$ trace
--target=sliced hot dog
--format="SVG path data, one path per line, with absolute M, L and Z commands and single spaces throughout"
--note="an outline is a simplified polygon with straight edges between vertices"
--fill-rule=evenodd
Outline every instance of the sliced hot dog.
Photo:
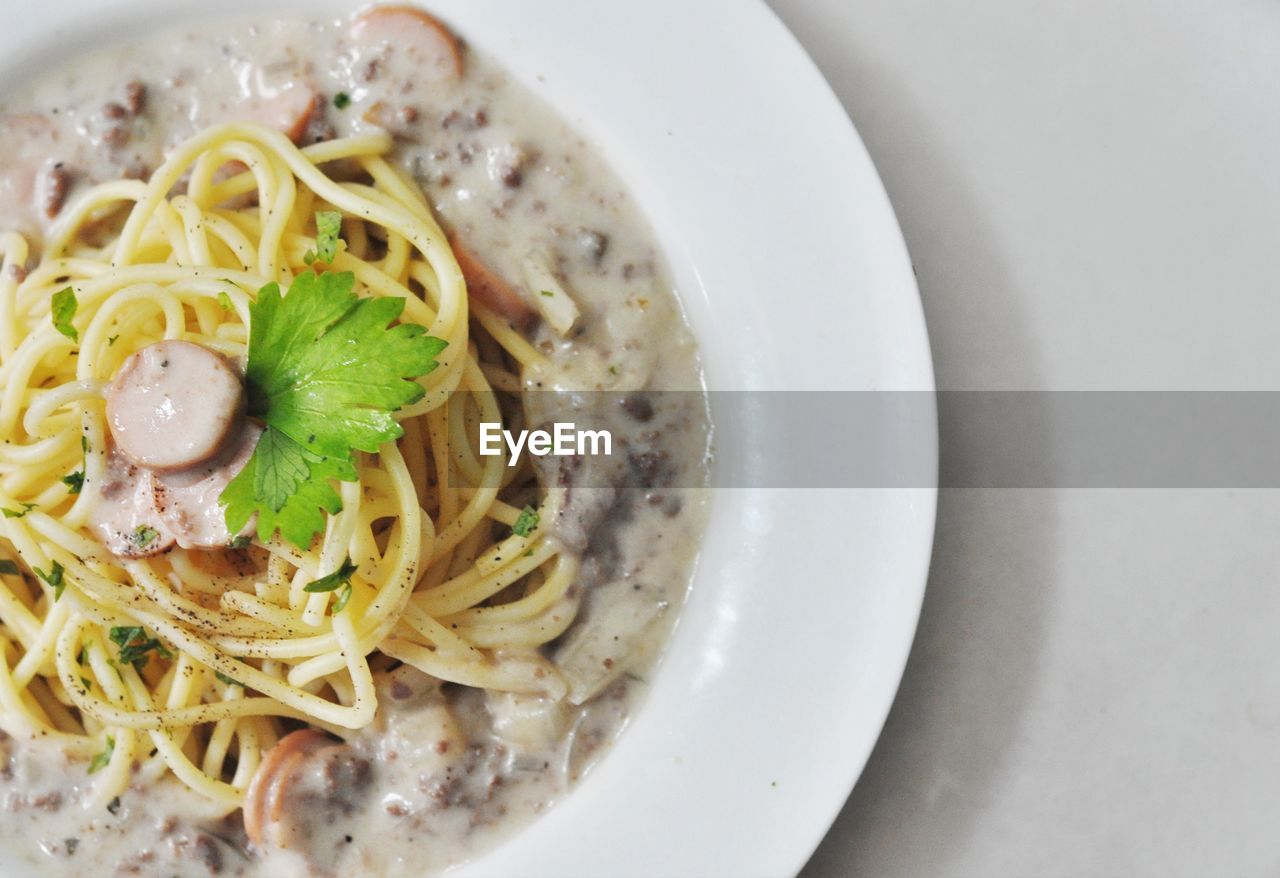
M 468 296 L 498 314 L 519 330 L 528 330 L 538 319 L 537 313 L 510 285 L 491 270 L 461 242 L 455 232 L 449 236 L 449 241 L 467 285 Z
M 108 452 L 106 470 L 100 494 L 100 501 L 93 511 L 91 521 L 92 527 L 108 550 L 117 557 L 135 559 L 161 554 L 173 548 L 176 542 L 161 518 L 154 491 L 154 477 L 150 472 L 136 465 L 113 446 Z
M 179 470 L 196 466 L 216 456 L 241 418 L 244 392 L 241 380 L 222 356 L 193 343 L 171 340 L 148 346 L 128 358 L 107 391 L 107 419 L 111 434 L 120 450 L 135 463 L 156 471 Z
M 270 842 L 269 833 L 272 823 L 279 819 L 281 785 L 288 782 L 299 761 L 319 749 L 332 744 L 332 740 L 318 730 L 306 729 L 288 734 L 277 743 L 260 763 L 248 787 L 243 812 L 246 833 L 255 846 Z
M 254 421 L 242 420 L 236 435 L 229 440 L 221 452 L 209 461 L 187 470 L 154 474 L 153 496 L 161 519 L 180 547 L 213 549 L 228 547 L 237 535 L 228 531 L 224 507 L 220 502 L 221 494 L 250 460 L 264 429 Z M 242 533 L 248 534 L 253 528 L 251 523 Z
M 352 36 L 359 43 L 366 45 L 384 44 L 406 51 L 417 62 L 427 81 L 442 81 L 459 79 L 463 74 L 462 48 L 458 40 L 441 21 L 413 5 L 383 5 L 370 8 L 356 16 L 352 28 Z

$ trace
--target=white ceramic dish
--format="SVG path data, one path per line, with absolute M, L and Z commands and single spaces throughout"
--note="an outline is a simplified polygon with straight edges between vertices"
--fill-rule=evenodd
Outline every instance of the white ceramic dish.
M 595 140 L 628 183 L 665 245 L 715 390 L 933 390 L 933 378 L 924 323 L 909 260 L 888 200 L 864 148 L 833 95 L 801 49 L 761 2 L 658 0 L 636 5 L 574 0 L 430 0 L 428 6 L 505 64 Z M 915 628 L 929 560 L 936 498 L 930 482 L 912 490 L 725 490 L 714 498 L 712 519 L 692 597 L 655 679 L 653 694 L 614 750 L 571 797 L 503 847 L 454 874 L 508 878 L 587 876 L 782 876 L 797 873 L 824 833 L 866 762 L 894 696 Z M 346 11 L 356 3 L 327 0 L 62 0 L 56 3 L 9 0 L 8 26 L 0 31 L 0 86 L 109 40 L 139 39 L 147 30 L 198 17 L 291 11 L 313 16 Z M 754 439 L 749 430 L 717 439 L 749 457 Z M 936 452 L 935 425 L 929 420 L 915 439 Z M 0 854 L 0 874 L 18 871 Z

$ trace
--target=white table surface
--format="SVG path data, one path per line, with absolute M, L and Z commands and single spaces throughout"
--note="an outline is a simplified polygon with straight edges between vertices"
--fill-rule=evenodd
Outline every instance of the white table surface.
M 867 143 L 895 204 L 916 264 L 942 389 L 1280 389 L 1280 3 L 1267 0 L 770 0 L 831 81 Z M 868 769 L 804 878 L 928 876 L 1277 876 L 1280 866 L 1280 492 L 1256 490 L 952 490 L 942 492 L 935 560 L 919 634 L 896 706 Z

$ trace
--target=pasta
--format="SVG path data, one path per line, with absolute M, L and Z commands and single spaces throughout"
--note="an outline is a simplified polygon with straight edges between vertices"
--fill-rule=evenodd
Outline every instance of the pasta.
M 169 773 L 228 813 L 241 805 L 255 769 L 272 745 L 299 721 L 342 737 L 373 722 L 377 703 L 373 672 L 398 660 L 446 681 L 510 692 L 563 697 L 566 683 L 536 648 L 559 637 L 575 618 L 577 561 L 539 527 L 513 529 L 527 503 L 550 509 L 530 467 L 476 454 L 473 424 L 519 419 L 520 369 L 537 365 L 542 355 L 483 306 L 470 305 L 459 265 L 420 191 L 384 158 L 393 145 L 386 135 L 347 137 L 300 149 L 281 133 L 239 122 L 209 129 L 179 146 L 147 182 L 119 181 L 96 186 L 63 212 L 35 268 L 27 274 L 28 243 L 15 233 L 0 237 L 0 509 L 0 552 L 20 572 L 0 577 L 0 728 L 17 737 L 53 737 L 96 767 L 96 796 L 105 803 L 128 786 L 135 761 L 151 776 Z M 421 379 L 425 397 L 402 413 L 405 436 L 357 459 L 359 480 L 339 484 L 343 507 L 307 552 L 278 539 L 253 544 L 234 565 L 222 553 L 179 548 L 160 556 L 127 560 L 113 556 L 89 534 L 88 524 L 106 476 L 109 435 L 104 416 L 104 387 L 132 353 L 161 340 L 192 341 L 236 361 L 246 356 L 250 301 L 270 281 L 288 287 L 316 246 L 315 214 L 329 209 L 342 213 L 344 247 L 332 269 L 354 274 L 360 296 L 404 298 L 404 319 L 449 342 L 436 369 Z M 304 586 L 335 569 L 349 556 L 358 567 L 344 611 L 333 613 L 334 593 L 307 593 Z M 161 643 L 143 664 L 120 661 L 112 630 L 140 625 Z M 70 287 L 78 304 L 78 339 L 58 331 L 54 295 Z

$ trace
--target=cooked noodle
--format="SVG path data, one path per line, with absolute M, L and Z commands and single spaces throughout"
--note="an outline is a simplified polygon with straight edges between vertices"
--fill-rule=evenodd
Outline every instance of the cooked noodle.
M 261 757 L 296 720 L 341 736 L 372 723 L 377 705 L 373 671 L 403 661 L 447 682 L 560 697 L 566 685 L 537 648 L 561 635 L 574 619 L 576 562 L 539 528 L 524 536 L 510 533 L 523 505 L 540 497 L 532 469 L 476 453 L 469 426 L 515 414 L 520 370 L 539 362 L 540 354 L 493 314 L 470 307 L 459 266 L 420 192 L 383 158 L 393 145 L 385 135 L 336 140 L 299 150 L 284 135 L 249 124 L 212 128 L 177 148 L 149 182 L 121 181 L 97 186 L 64 212 L 36 268 L 24 276 L 28 244 L 14 233 L 0 237 L 0 508 L 0 556 L 21 561 L 22 575 L 0 576 L 0 728 L 17 737 L 55 737 L 84 760 L 110 749 L 110 759 L 97 775 L 97 798 L 106 802 L 128 787 L 135 761 L 149 777 L 168 772 L 229 811 L 239 806 Z M 129 355 L 160 340 L 184 339 L 244 362 L 250 301 L 270 281 L 286 286 L 308 267 L 318 209 L 342 212 L 346 245 L 332 269 L 354 273 L 359 295 L 404 297 L 404 317 L 448 342 L 437 369 L 420 380 L 427 395 L 401 414 L 406 435 L 373 455 L 357 453 L 358 482 L 339 484 L 343 507 L 306 553 L 278 539 L 243 550 L 249 565 L 231 565 L 223 552 L 180 549 L 141 560 L 119 560 L 94 539 L 88 527 L 106 472 L 109 437 L 104 416 L 106 386 Z M 117 661 L 110 628 L 140 625 L 162 640 L 170 656 L 153 654 L 142 669 Z M 335 595 L 306 593 L 306 584 L 334 570 L 349 556 L 358 567 L 349 604 L 340 614 L 328 612 Z M 52 296 L 69 286 L 78 299 L 79 344 L 59 333 L 50 317 Z M 56 563 L 65 570 L 63 594 L 43 578 Z M 63 479 L 83 471 L 83 490 L 73 494 Z

